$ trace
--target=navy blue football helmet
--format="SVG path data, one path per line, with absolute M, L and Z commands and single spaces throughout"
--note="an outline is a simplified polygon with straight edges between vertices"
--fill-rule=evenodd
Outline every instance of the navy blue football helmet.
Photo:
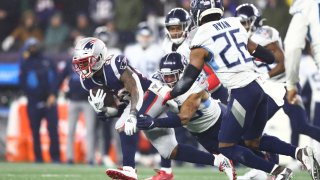
M 235 16 L 240 18 L 240 21 L 242 24 L 247 30 L 248 31 L 255 31 L 256 28 L 262 26 L 261 15 L 259 11 L 253 4 L 245 3 L 246 4 L 239 5 L 236 9 Z
M 192 0 L 190 5 L 191 9 L 190 12 L 192 16 L 194 23 L 197 26 L 199 26 L 201 21 L 203 17 L 208 15 L 211 14 L 220 14 L 222 18 L 223 12 L 224 14 L 223 0 Z
M 184 41 L 186 37 L 191 23 L 191 19 L 189 13 L 185 10 L 182 8 L 174 8 L 166 15 L 165 20 L 165 29 L 166 33 L 170 39 L 174 44 L 180 44 Z
M 162 57 L 160 61 L 159 68 L 159 73 L 161 77 L 161 81 L 165 84 L 166 84 L 170 87 L 173 87 L 179 79 L 187 63 L 187 61 L 185 57 L 179 53 L 175 52 L 171 52 Z

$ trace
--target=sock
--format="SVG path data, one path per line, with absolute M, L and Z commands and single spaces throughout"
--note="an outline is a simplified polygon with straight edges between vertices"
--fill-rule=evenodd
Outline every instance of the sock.
M 283 155 L 292 156 L 290 157 L 295 158 L 296 147 L 283 141 L 282 141 L 276 137 L 272 136 L 265 135 L 260 139 L 260 143 L 259 150 L 267 151 L 268 152 L 275 153 Z
M 123 166 L 129 166 L 133 168 L 135 168 L 135 154 L 137 150 L 138 133 L 135 133 L 131 136 L 126 135 L 124 132 L 120 132 L 122 133 L 119 133 L 121 142 L 121 146 L 123 158 Z
M 209 153 L 201 151 L 191 146 L 182 144 L 178 144 L 177 154 L 176 155 L 175 160 L 178 160 L 192 163 L 208 165 L 214 166 L 214 159 L 215 159 L 213 155 Z
M 172 172 L 172 168 L 167 168 L 161 167 L 160 171 L 161 170 L 164 171 L 168 174 L 171 174 Z
M 182 126 L 180 118 L 177 114 L 170 112 L 168 112 L 167 115 L 169 117 L 163 118 L 154 119 L 154 122 L 156 127 L 169 128 L 181 127 Z
M 252 168 L 257 169 L 270 173 L 272 170 L 275 164 L 271 162 L 269 162 L 256 155 L 249 149 L 242 146 L 236 145 L 235 146 L 220 148 L 219 149 L 221 153 L 227 157 L 232 160 L 240 163 L 244 165 Z
M 171 160 L 170 159 L 166 159 L 161 156 L 161 164 L 160 162 L 161 167 L 166 168 L 171 168 Z

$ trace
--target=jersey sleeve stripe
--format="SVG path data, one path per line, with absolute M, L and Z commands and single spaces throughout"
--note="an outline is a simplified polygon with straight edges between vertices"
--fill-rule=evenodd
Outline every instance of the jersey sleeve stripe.
M 116 65 L 116 61 L 115 63 L 116 60 L 117 59 L 113 60 L 111 60 L 111 64 L 112 70 L 113 71 L 115 76 L 119 79 L 120 79 L 120 75 Z

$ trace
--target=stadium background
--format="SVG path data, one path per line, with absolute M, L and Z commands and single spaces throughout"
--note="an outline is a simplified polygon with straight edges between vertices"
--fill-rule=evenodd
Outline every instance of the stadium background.
M 26 113 L 26 99 L 19 87 L 19 67 L 21 59 L 22 45 L 25 38 L 17 39 L 7 48 L 5 41 L 26 17 L 31 16 L 35 18 L 35 25 L 40 31 L 40 40 L 43 46 L 43 52 L 55 61 L 58 67 L 63 67 L 63 63 L 71 59 L 72 46 L 75 39 L 80 36 L 92 36 L 94 29 L 99 26 L 106 25 L 112 32 L 116 39 L 111 46 L 124 50 L 126 46 L 135 42 L 134 37 L 137 25 L 141 22 L 146 22 L 154 32 L 153 34 L 155 43 L 161 43 L 161 39 L 164 37 L 163 24 L 163 18 L 170 9 L 174 7 L 182 7 L 188 10 L 190 1 L 188 0 L 0 0 L 0 41 L 1 45 L 0 52 L 0 160 L 6 162 L 32 162 L 34 158 L 32 150 L 32 139 Z M 263 15 L 262 17 L 268 19 L 263 23 L 275 27 L 280 33 L 283 40 L 291 17 L 288 12 L 291 0 L 224 0 L 225 8 L 225 16 L 233 16 L 236 6 L 244 2 L 253 3 L 260 9 Z M 66 162 L 65 155 L 65 148 L 67 129 L 67 99 L 63 96 L 67 88 L 65 82 L 59 94 L 58 102 L 59 106 L 59 132 L 61 147 L 60 146 L 62 162 Z M 281 111 L 268 123 L 267 132 L 275 135 L 286 141 L 290 142 L 290 126 L 286 115 Z M 67 34 L 61 42 L 54 43 L 46 42 L 45 36 L 50 25 L 50 18 L 55 15 L 59 15 L 62 19 L 62 24 L 68 29 Z M 75 162 L 85 162 L 83 157 L 86 152 L 85 136 L 86 134 L 83 117 L 81 117 L 77 127 L 75 142 L 76 155 Z M 45 126 L 47 122 L 43 121 L 40 132 L 43 151 L 45 161 L 49 162 L 48 150 L 49 140 Z M 300 143 L 303 146 L 313 142 L 305 136 L 301 136 Z M 281 157 L 281 163 L 289 163 L 292 159 Z M 115 150 L 114 149 L 110 152 L 115 161 Z M 132 12 L 132 14 L 124 13 L 126 12 Z

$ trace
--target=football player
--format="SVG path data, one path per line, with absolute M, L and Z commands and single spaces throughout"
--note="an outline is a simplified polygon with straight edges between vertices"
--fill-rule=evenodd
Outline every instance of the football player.
M 176 97 L 188 91 L 202 70 L 204 63 L 208 65 L 214 70 L 222 84 L 229 90 L 229 99 L 227 107 L 227 114 L 221 124 L 219 135 L 219 151 L 227 157 L 250 167 L 262 170 L 275 176 L 276 179 L 291 179 L 293 170 L 267 161 L 256 155 L 249 149 L 243 146 L 238 145 L 239 140 L 244 138 L 246 146 L 263 151 L 276 153 L 290 156 L 299 160 L 306 166 L 312 176 L 318 176 L 318 164 L 314 159 L 312 148 L 298 148 L 282 141 L 272 136 L 265 136 L 261 137 L 263 130 L 268 119 L 267 114 L 268 103 L 275 103 L 280 106 L 284 101 L 277 99 L 267 91 L 267 82 L 249 66 L 246 64 L 252 60 L 252 55 L 268 63 L 274 62 L 274 57 L 271 52 L 260 46 L 248 39 L 248 35 L 238 18 L 233 17 L 221 19 L 223 12 L 223 0 L 193 0 L 191 3 L 191 11 L 195 24 L 199 27 L 191 43 L 190 63 L 186 68 L 182 77 L 171 91 L 167 93 L 164 99 L 164 103 L 168 100 Z
M 213 100 L 207 90 L 207 79 L 204 73 L 200 74 L 197 80 L 189 91 L 183 95 L 173 100 L 175 101 L 169 103 L 171 112 L 168 112 L 166 117 L 160 115 L 167 109 L 162 104 L 164 95 L 175 85 L 183 71 L 186 64 L 186 58 L 182 55 L 176 52 L 171 52 L 163 57 L 160 62 L 159 69 L 160 69 L 156 80 L 150 86 L 144 99 L 142 107 L 138 113 L 138 120 L 137 128 L 148 130 L 158 127 L 159 128 L 171 128 L 180 127 L 184 124 L 188 124 L 187 129 L 196 136 L 200 143 L 207 149 L 209 153 L 218 153 L 217 142 L 217 135 L 221 117 L 222 115 L 218 102 Z M 178 144 L 170 154 L 170 159 L 188 159 L 193 163 L 193 159 L 204 158 L 205 156 L 193 153 L 194 154 L 189 153 L 188 146 L 183 146 Z M 230 168 L 225 169 L 226 174 L 228 175 L 229 179 L 235 179 L 236 175 L 231 161 L 225 159 L 224 163 Z M 217 155 L 212 156 L 207 156 L 208 165 L 216 165 L 220 168 L 224 168 L 221 164 L 211 163 L 216 161 Z M 211 144 L 206 143 L 207 139 L 214 139 Z M 179 116 L 183 119 L 177 118 L 176 114 L 180 110 Z M 160 118 L 160 121 L 154 121 L 153 118 Z M 153 179 L 159 179 L 161 176 L 150 178 Z M 209 134 L 214 136 L 207 136 L 204 140 L 203 138 Z M 155 122 L 158 122 L 162 124 L 156 124 Z M 168 177 L 162 176 L 163 179 Z M 206 131 L 210 128 L 210 132 Z M 186 151 L 183 154 L 182 151 Z
M 125 109 L 116 123 L 115 128 L 120 132 L 120 136 L 123 158 L 123 167 L 120 169 L 107 169 L 106 173 L 111 178 L 116 179 L 133 180 L 138 178 L 135 169 L 134 157 L 136 150 L 137 141 L 136 124 L 136 117 L 138 110 L 145 112 L 152 117 L 152 109 L 157 109 L 161 107 L 151 106 L 146 109 L 141 109 L 143 93 L 149 88 L 151 82 L 135 71 L 135 69 L 128 65 L 128 61 L 124 55 L 113 55 L 107 56 L 107 48 L 101 40 L 92 37 L 80 40 L 76 45 L 72 62 L 75 70 L 82 78 L 81 82 L 84 89 L 88 90 L 90 93 L 88 100 L 97 113 L 103 113 L 107 116 L 112 116 L 116 114 L 115 108 L 105 107 L 104 102 L 106 95 L 103 89 L 106 87 L 116 93 L 125 88 L 130 94 L 130 103 Z M 230 164 L 229 160 L 222 155 L 214 155 L 200 151 L 190 146 L 178 144 L 175 137 L 173 128 L 159 128 L 149 131 L 143 131 L 154 146 L 164 158 L 172 158 L 178 160 L 202 164 L 220 166 L 222 171 L 231 172 L 233 168 Z M 97 87 L 102 87 L 94 95 L 93 90 Z M 199 158 L 188 158 L 195 155 Z
M 291 6 L 289 12 L 293 16 L 289 25 L 284 42 L 286 48 L 285 53 L 286 80 L 287 90 L 288 88 L 287 96 L 288 102 L 294 104 L 300 98 L 296 96 L 298 93 L 299 73 L 299 69 L 301 58 L 302 51 L 306 44 L 305 39 L 309 39 L 312 51 L 313 56 L 319 72 L 320 70 L 320 27 L 319 18 L 320 2 L 313 0 L 294 0 Z
M 182 8 L 174 8 L 169 11 L 165 18 L 165 31 L 166 35 L 163 44 L 163 48 L 166 54 L 172 52 L 177 52 L 185 56 L 189 62 L 190 49 L 189 48 L 192 39 L 197 29 L 196 26 L 192 27 L 191 18 L 188 12 Z M 225 104 L 227 103 L 227 99 L 228 95 L 227 91 L 221 84 L 219 80 L 214 73 L 208 66 L 204 66 L 204 70 L 208 77 L 207 79 L 208 83 L 208 89 L 214 99 L 218 99 Z
M 284 55 L 282 47 L 282 42 L 278 31 L 270 26 L 262 25 L 261 15 L 256 7 L 252 4 L 242 4 L 236 8 L 236 16 L 240 18 L 240 22 L 246 29 L 249 33 L 250 39 L 254 42 L 268 49 L 273 53 L 276 58 L 276 62 L 272 64 L 267 64 L 263 62 L 259 61 L 253 61 L 257 72 L 262 73 L 264 79 L 273 81 L 281 83 L 285 83 L 284 64 Z M 291 140 L 291 144 L 296 146 L 298 145 L 299 135 L 301 133 L 309 136 L 314 139 L 320 141 L 320 128 L 319 128 L 308 123 L 307 114 L 304 108 L 303 103 L 301 97 L 300 97 L 297 104 L 289 104 L 287 100 L 284 98 L 285 103 L 283 107 L 284 112 L 287 114 L 290 120 L 292 129 Z M 269 107 L 270 118 L 274 115 L 276 111 L 282 107 Z M 251 173 L 254 172 L 258 173 L 259 171 L 254 170 L 247 174 L 256 177 L 257 174 Z M 263 173 L 259 173 L 260 180 Z

